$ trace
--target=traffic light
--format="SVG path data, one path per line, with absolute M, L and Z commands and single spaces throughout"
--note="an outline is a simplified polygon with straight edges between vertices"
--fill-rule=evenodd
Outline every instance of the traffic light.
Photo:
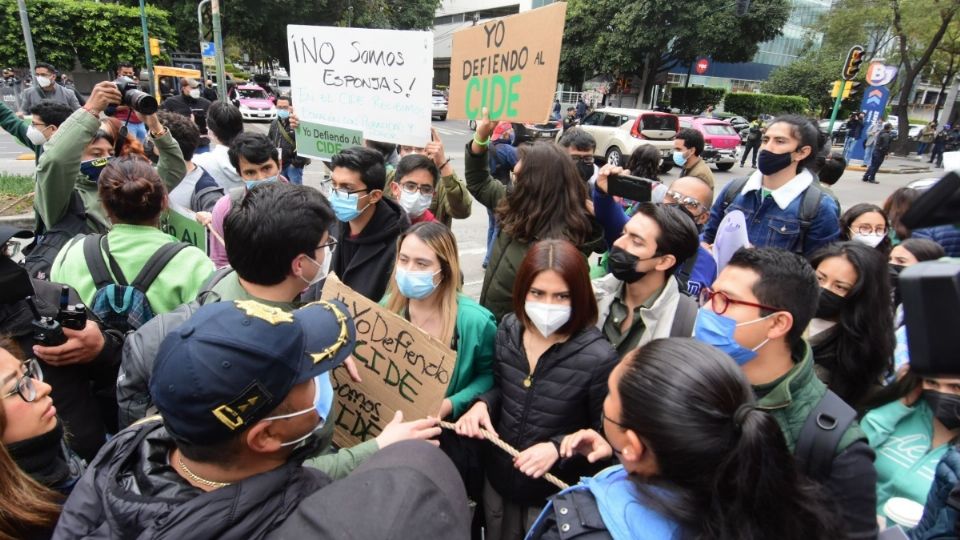
M 856 102 L 860 101 L 862 99 L 864 90 L 864 83 L 861 81 L 851 81 L 847 83 L 847 88 L 844 94 L 844 99 L 850 99 Z
M 835 98 L 837 97 L 839 93 L 840 81 L 833 81 L 832 86 L 832 88 L 830 94 L 831 97 Z
M 864 59 L 864 51 L 863 47 L 856 45 L 851 48 L 848 54 L 843 68 L 842 75 L 845 80 L 849 81 L 855 78 L 859 71 L 860 67 Z
M 160 56 L 160 42 L 158 38 L 149 38 L 149 43 L 150 51 L 151 55 L 156 56 Z

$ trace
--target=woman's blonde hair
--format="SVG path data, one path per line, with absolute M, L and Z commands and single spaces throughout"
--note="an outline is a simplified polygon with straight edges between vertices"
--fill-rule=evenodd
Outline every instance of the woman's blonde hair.
M 457 297 L 462 288 L 462 275 L 460 269 L 456 239 L 448 227 L 438 222 L 422 222 L 414 225 L 399 237 L 397 247 L 397 258 L 399 259 L 400 248 L 407 237 L 413 235 L 425 243 L 436 255 L 439 261 L 441 279 L 434 294 L 439 295 L 441 313 L 448 315 L 442 323 L 440 340 L 446 344 L 452 340 L 456 323 Z M 392 312 L 406 317 L 410 299 L 401 294 L 396 284 L 396 264 L 388 288 L 389 299 L 386 308 Z

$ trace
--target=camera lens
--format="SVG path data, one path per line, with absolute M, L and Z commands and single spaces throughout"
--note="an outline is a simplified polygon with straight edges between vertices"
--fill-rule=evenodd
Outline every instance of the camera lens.
M 128 90 L 124 95 L 124 103 L 139 113 L 148 114 L 155 114 L 158 110 L 158 103 L 154 97 L 144 92 L 137 90 Z

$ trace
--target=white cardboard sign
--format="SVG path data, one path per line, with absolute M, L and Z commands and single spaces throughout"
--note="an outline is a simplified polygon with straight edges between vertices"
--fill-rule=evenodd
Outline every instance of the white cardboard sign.
M 433 32 L 289 25 L 287 29 L 293 104 L 299 117 L 309 122 L 361 131 L 366 139 L 423 147 L 430 139 L 433 66 Z

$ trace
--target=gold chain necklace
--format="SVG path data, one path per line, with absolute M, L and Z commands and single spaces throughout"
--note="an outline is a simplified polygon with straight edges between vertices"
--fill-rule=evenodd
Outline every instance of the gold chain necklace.
M 211 487 L 215 489 L 225 487 L 232 484 L 228 482 L 217 482 L 208 480 L 201 477 L 196 474 L 189 469 L 182 460 L 182 456 L 178 455 L 177 459 L 179 467 L 188 476 L 190 480 L 208 487 Z

